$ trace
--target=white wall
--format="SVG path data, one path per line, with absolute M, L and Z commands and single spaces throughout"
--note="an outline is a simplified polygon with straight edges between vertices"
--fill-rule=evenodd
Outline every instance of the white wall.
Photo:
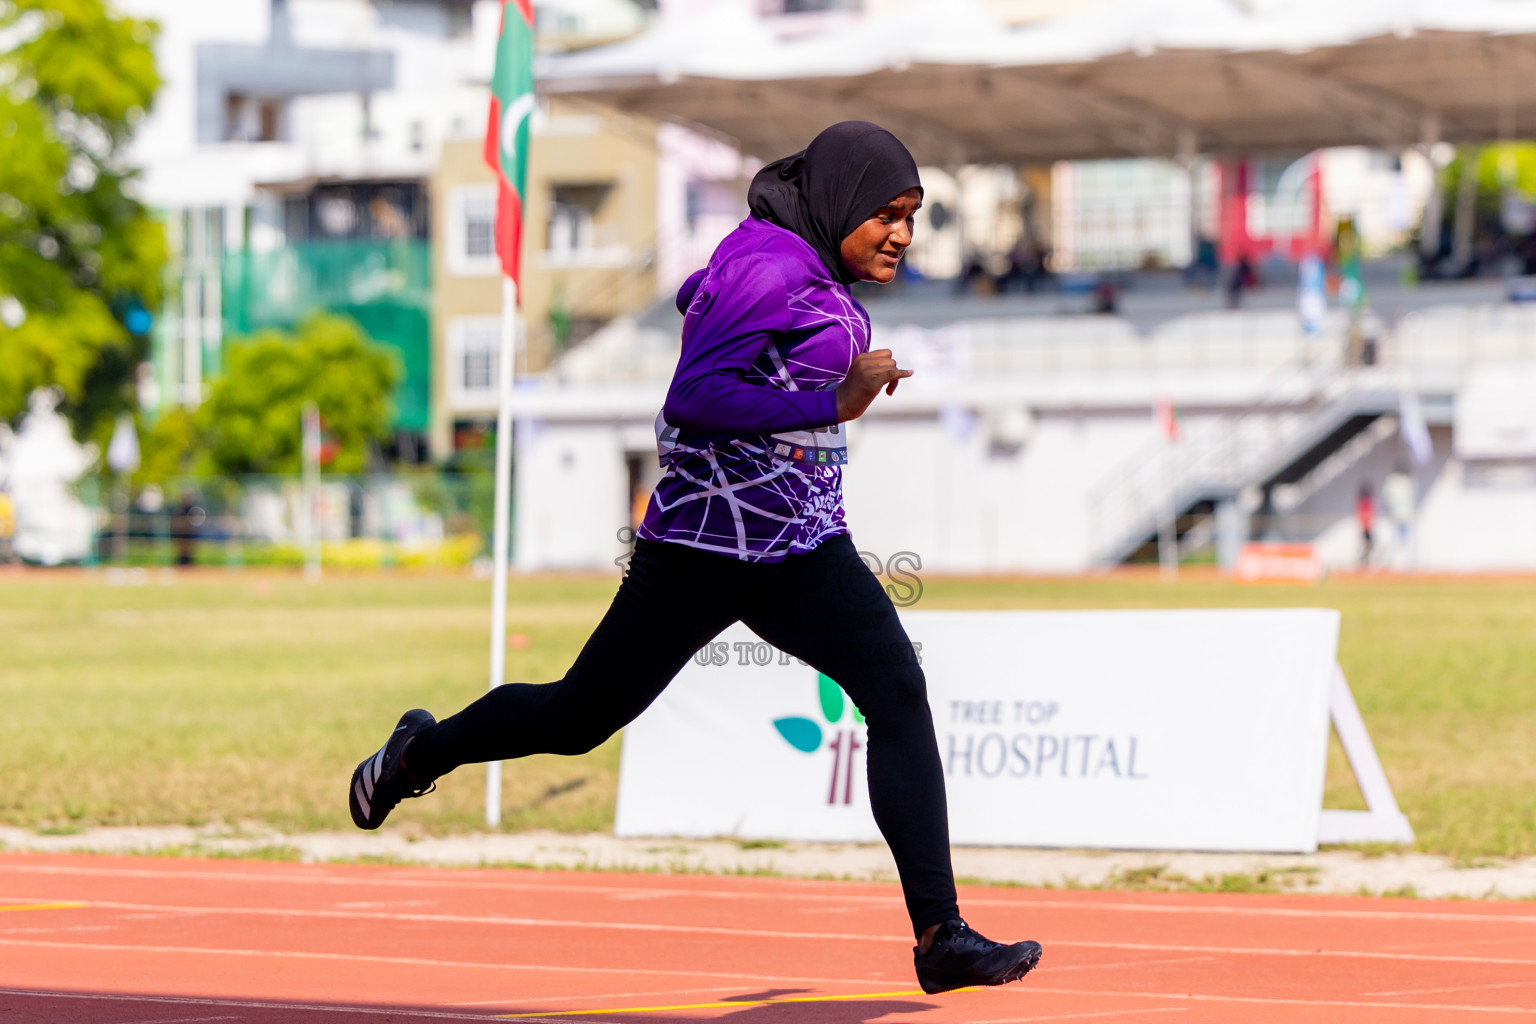
M 929 572 L 1071 573 L 1092 568 L 1091 493 L 1158 436 L 1149 401 L 1103 405 L 1033 396 L 1033 424 L 1022 446 L 998 445 L 999 412 L 1022 407 L 990 399 L 935 406 L 916 393 L 903 411 L 899 394 L 849 430 L 850 461 L 844 476 L 845 506 L 856 545 L 884 560 L 899 552 L 915 552 Z M 1432 427 L 1435 461 L 1413 471 L 1419 489 L 1411 552 L 1402 549 L 1381 498 L 1382 483 L 1396 467 L 1410 464 L 1389 415 L 1374 435 L 1362 435 L 1359 451 L 1275 522 L 1283 535 L 1316 541 L 1328 569 L 1355 569 L 1361 551 L 1354 503 L 1363 484 L 1378 497 L 1376 567 L 1450 572 L 1536 570 L 1536 459 L 1490 466 L 1453 457 L 1451 427 Z M 543 417 L 519 439 L 517 487 L 517 560 L 520 568 L 607 568 L 624 548 L 615 535 L 628 521 L 626 453 L 640 451 L 655 459 L 647 440 L 659 395 L 557 389 L 524 398 Z M 1202 406 L 1205 375 L 1189 374 L 1183 391 L 1172 381 L 1184 428 L 1192 434 L 1226 416 L 1226 407 Z M 1245 429 L 1260 433 L 1292 413 L 1278 411 L 1245 419 Z
M 949 572 L 1069 572 L 1086 568 L 1089 561 L 1088 492 L 1106 472 L 1154 435 L 1150 414 L 1111 412 L 1095 415 L 1042 414 L 1027 442 L 1016 450 L 994 443 L 989 416 L 952 412 L 946 416 L 872 418 L 850 436 L 850 464 L 843 477 L 849 526 L 860 547 L 886 558 L 900 550 L 918 553 L 926 567 Z
M 1536 570 L 1536 459 L 1493 465 L 1465 461 L 1446 457 L 1420 499 L 1419 516 L 1412 541 L 1419 569 L 1453 572 Z M 1449 431 L 1432 431 L 1438 453 L 1450 449 Z
M 629 515 L 623 426 L 619 424 L 545 423 L 524 419 L 517 424 L 514 535 L 514 561 L 519 569 L 575 568 L 588 569 L 611 567 L 627 546 L 616 535 L 627 524 Z
M 914 392 L 904 408 L 900 396 L 884 400 L 886 410 L 853 423 L 849 433 L 850 463 L 843 478 L 849 526 L 859 547 L 886 559 L 900 551 L 917 553 L 925 567 L 944 572 L 1075 572 L 1092 566 L 1089 493 L 1158 434 L 1152 414 L 1152 389 L 1143 383 L 1143 396 L 1100 409 L 1029 396 L 1039 407 L 1023 445 L 1001 444 L 1015 439 L 1017 418 L 1027 403 L 989 398 L 939 405 Z M 606 390 L 551 389 L 519 397 L 537 421 L 522 430 L 518 448 L 516 559 L 520 568 L 604 568 L 619 553 L 614 534 L 627 522 L 626 453 L 644 450 L 647 461 L 656 458 L 646 441 L 659 398 L 637 390 L 619 399 Z M 1189 380 L 1192 389 L 1208 386 L 1198 373 Z

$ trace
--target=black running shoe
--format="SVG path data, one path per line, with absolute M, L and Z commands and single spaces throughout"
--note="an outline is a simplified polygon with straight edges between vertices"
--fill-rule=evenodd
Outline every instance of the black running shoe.
M 1018 980 L 1037 965 L 1042 955 L 1042 946 L 1033 940 L 1006 945 L 989 940 L 958 918 L 939 925 L 928 952 L 920 954 L 914 946 L 914 963 L 919 983 L 925 993 L 933 994 L 970 986 L 995 986 Z
M 405 713 L 382 748 L 359 764 L 352 775 L 349 802 L 352 818 L 359 828 L 371 830 L 378 828 L 401 799 L 422 796 L 434 788 L 436 783 L 418 784 L 400 765 L 401 755 L 407 741 L 424 727 L 434 723 L 432 715 L 425 710 L 417 709 Z

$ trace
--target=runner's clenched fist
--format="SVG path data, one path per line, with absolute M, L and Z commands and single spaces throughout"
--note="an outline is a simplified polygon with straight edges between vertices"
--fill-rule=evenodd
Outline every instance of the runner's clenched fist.
M 836 389 L 838 422 L 846 422 L 862 415 L 883 387 L 888 395 L 893 394 L 899 380 L 912 375 L 913 371 L 899 368 L 889 349 L 868 351 L 856 356 L 844 380 Z

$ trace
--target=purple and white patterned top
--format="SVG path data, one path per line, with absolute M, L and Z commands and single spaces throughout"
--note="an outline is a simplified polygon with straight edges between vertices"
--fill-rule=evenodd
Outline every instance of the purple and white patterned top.
M 763 220 L 750 217 L 718 245 L 707 268 L 690 277 L 679 293 L 679 307 L 686 305 L 680 359 L 656 425 L 663 476 L 652 496 L 638 536 L 731 555 L 743 560 L 772 562 L 812 549 L 828 537 L 845 532 L 841 479 L 847 456 L 844 429 L 836 423 L 835 388 L 843 381 L 856 355 L 869 350 L 869 316 L 844 285 L 833 279 L 817 252 L 796 234 Z

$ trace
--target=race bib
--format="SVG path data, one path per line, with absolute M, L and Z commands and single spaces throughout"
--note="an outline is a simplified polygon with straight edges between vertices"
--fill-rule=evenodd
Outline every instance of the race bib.
M 768 438 L 771 453 L 776 459 L 789 462 L 833 466 L 845 465 L 848 460 L 846 433 L 840 423 L 813 431 L 795 431 L 773 435 Z M 667 423 L 659 413 L 654 422 L 659 459 L 664 461 L 678 446 L 680 429 Z
M 770 439 L 773 457 L 789 462 L 839 466 L 847 463 L 848 457 L 845 431 L 840 423 L 813 431 L 798 431 L 772 435 Z

